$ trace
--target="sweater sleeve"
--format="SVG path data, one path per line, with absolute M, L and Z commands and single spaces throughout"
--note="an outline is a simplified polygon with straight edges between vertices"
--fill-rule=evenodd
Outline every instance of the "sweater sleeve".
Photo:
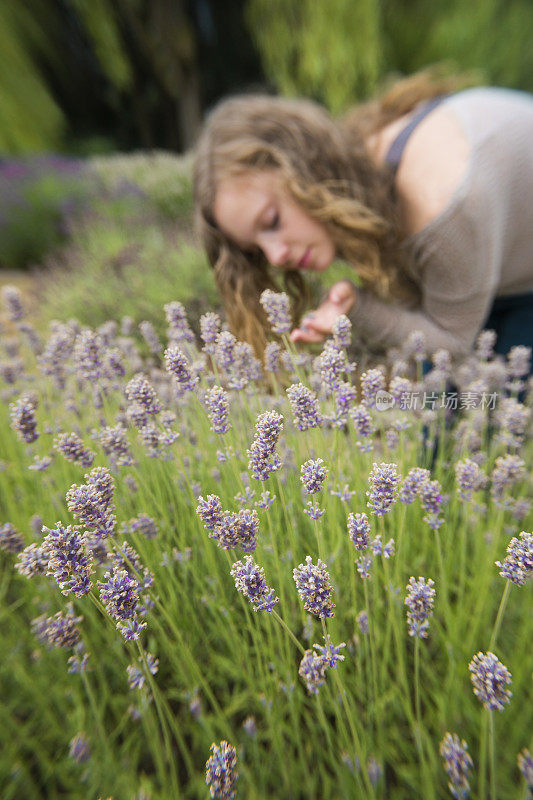
M 416 278 L 421 290 L 421 302 L 419 307 L 412 309 L 380 300 L 368 289 L 358 290 L 356 302 L 350 313 L 351 324 L 371 349 L 384 349 L 401 345 L 413 330 L 423 331 L 430 353 L 440 348 L 447 348 L 453 356 L 462 356 L 470 350 L 489 313 L 500 279 L 502 253 L 502 215 L 492 213 L 484 215 L 481 210 L 489 211 L 484 193 L 469 192 L 468 201 L 456 203 L 451 210 L 410 240 L 416 266 Z M 476 200 L 483 200 L 484 210 Z

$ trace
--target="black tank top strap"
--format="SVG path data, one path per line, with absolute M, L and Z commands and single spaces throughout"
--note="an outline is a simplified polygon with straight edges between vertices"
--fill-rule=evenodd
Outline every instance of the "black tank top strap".
M 416 113 L 393 141 L 385 157 L 385 163 L 391 167 L 394 173 L 397 171 L 403 154 L 404 149 L 410 136 L 418 124 L 436 107 L 450 95 L 438 95 L 426 103 L 421 110 Z

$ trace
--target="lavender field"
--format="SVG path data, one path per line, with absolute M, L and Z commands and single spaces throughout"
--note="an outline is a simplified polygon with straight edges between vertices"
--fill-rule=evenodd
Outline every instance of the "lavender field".
M 492 332 L 481 332 L 474 355 L 457 370 L 445 351 L 426 354 L 422 337 L 415 334 L 381 366 L 364 368 L 351 363 L 349 321 L 341 317 L 319 356 L 296 351 L 286 338 L 290 325 L 285 296 L 267 292 L 262 299 L 274 329 L 263 364 L 209 312 L 200 316 L 199 337 L 190 329 L 182 303 L 167 298 L 155 324 L 126 316 L 104 322 L 53 321 L 45 332 L 37 331 L 16 288 L 3 287 L 1 377 L 0 528 L 0 732 L 0 796 L 5 800 L 51 798 L 134 800 L 190 798 L 342 798 L 524 800 L 533 792 L 532 536 L 529 350 L 515 347 L 505 359 L 494 355 Z

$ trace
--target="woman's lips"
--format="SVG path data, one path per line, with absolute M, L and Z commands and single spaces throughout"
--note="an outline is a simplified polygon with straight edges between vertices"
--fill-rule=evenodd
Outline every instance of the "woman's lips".
M 307 248 L 304 254 L 300 260 L 297 265 L 298 269 L 304 269 L 309 265 L 311 253 L 311 249 Z

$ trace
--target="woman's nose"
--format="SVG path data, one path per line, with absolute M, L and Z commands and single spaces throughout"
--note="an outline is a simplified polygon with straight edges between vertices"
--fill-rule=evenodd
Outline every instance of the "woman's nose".
M 287 245 L 282 240 L 274 240 L 265 245 L 265 255 L 270 263 L 275 266 L 281 266 L 287 262 L 289 253 Z

